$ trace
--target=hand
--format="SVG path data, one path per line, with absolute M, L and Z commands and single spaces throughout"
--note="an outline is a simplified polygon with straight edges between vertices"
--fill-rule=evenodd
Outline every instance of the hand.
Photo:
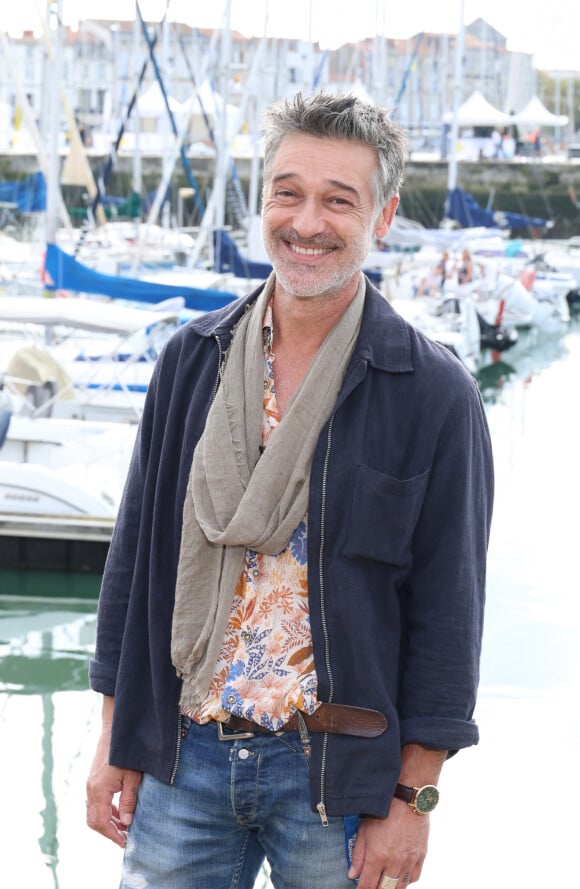
M 358 889 L 380 889 L 381 879 L 386 875 L 400 878 L 396 889 L 406 889 L 407 885 L 419 879 L 427 850 L 429 830 L 429 815 L 418 815 L 404 802 L 394 799 L 387 818 L 365 817 L 361 819 L 352 856 L 352 864 L 348 875 L 351 880 L 359 876 Z
M 137 802 L 137 791 L 142 778 L 142 773 L 134 770 L 123 769 L 109 765 L 108 760 L 110 733 L 110 728 L 105 726 L 99 740 L 86 787 L 87 797 L 87 825 L 121 847 L 125 847 L 127 839 L 127 829 L 132 821 Z M 118 806 L 113 803 L 113 798 L 118 793 L 120 794 Z

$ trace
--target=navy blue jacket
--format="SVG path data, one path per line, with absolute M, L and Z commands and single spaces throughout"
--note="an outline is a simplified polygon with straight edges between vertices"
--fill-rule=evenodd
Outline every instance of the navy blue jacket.
M 312 736 L 311 804 L 324 803 L 328 814 L 387 814 L 400 770 L 402 745 L 410 742 L 454 751 L 479 741 L 474 717 L 483 617 L 486 555 L 492 506 L 493 476 L 490 440 L 477 384 L 456 358 L 405 322 L 368 282 L 360 334 L 334 412 L 322 430 L 313 459 L 309 500 L 308 575 L 311 626 L 320 700 L 373 708 L 386 714 L 390 728 L 376 740 L 334 735 Z M 184 497 L 192 459 L 217 385 L 219 364 L 235 322 L 257 293 L 188 323 L 173 336 L 157 360 L 105 569 L 99 603 L 96 651 L 89 670 L 92 689 L 116 697 L 110 763 L 148 773 L 170 783 L 177 762 L 180 682 L 170 661 L 170 636 Z

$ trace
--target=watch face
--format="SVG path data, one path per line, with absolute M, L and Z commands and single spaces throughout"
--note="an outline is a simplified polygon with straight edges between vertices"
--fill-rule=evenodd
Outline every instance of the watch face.
M 436 786 L 431 785 L 427 785 L 419 789 L 415 801 L 416 810 L 422 814 L 427 814 L 435 808 L 439 800 L 439 792 Z

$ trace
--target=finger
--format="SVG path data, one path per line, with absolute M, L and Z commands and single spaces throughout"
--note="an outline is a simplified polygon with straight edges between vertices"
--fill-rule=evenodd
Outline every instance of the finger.
M 391 866 L 386 871 L 379 860 L 372 860 L 367 856 L 361 869 L 358 884 L 358 889 L 396 889 L 398 878 L 395 876 L 386 876 L 389 874 L 397 874 L 397 870 L 396 865 Z
M 141 773 L 134 772 L 130 777 L 126 777 L 119 798 L 119 816 L 123 825 L 127 826 L 131 824 L 133 819 L 137 803 L 138 789 L 140 785 L 142 776 Z
M 414 883 L 418 881 L 421 875 L 424 859 L 424 855 L 410 860 L 408 859 L 403 863 L 399 870 L 398 885 L 397 889 L 406 889 L 410 883 Z
M 348 871 L 348 878 L 352 880 L 357 878 L 360 874 L 365 860 L 365 844 L 362 836 L 359 834 L 355 842 L 351 857 L 351 865 Z
M 121 824 L 116 807 L 93 801 L 87 799 L 86 804 L 86 822 L 89 827 L 122 848 L 126 846 L 126 828 Z

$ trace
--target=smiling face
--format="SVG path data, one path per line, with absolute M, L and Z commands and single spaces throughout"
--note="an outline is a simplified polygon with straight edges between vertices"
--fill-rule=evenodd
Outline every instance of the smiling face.
M 293 134 L 283 139 L 273 161 L 270 180 L 265 183 L 262 216 L 263 242 L 275 270 L 277 282 L 289 295 L 297 297 L 337 296 L 357 285 L 359 274 L 375 236 L 383 238 L 390 226 L 399 200 L 393 197 L 381 211 L 376 210 L 374 185 L 378 161 L 373 149 L 363 143 L 299 134 Z

